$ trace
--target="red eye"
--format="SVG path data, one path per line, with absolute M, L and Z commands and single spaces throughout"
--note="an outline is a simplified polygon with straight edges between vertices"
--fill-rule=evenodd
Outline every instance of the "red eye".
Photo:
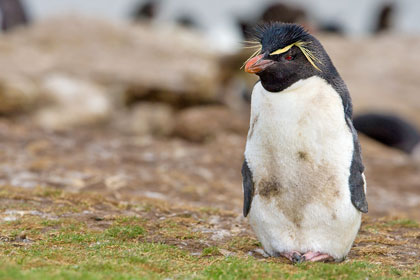
M 293 59 L 294 58 L 290 55 L 288 55 L 284 58 L 289 61 Z

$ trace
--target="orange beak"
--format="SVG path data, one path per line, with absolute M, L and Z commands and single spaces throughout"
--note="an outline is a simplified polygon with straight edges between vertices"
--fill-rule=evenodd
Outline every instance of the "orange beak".
M 257 56 L 248 61 L 245 66 L 245 71 L 249 73 L 254 73 L 252 74 L 258 73 L 262 71 L 275 62 L 271 60 L 267 60 L 263 59 L 264 55 L 265 54 L 261 54 Z

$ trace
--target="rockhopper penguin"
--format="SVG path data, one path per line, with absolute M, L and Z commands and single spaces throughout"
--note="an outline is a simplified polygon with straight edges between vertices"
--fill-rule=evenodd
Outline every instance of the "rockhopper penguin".
M 257 74 L 260 79 L 255 85 L 252 93 L 250 126 L 247 138 L 244 163 L 242 168 L 244 199 L 243 214 L 247 216 L 252 227 L 267 253 L 271 256 L 283 256 L 294 262 L 309 261 L 343 260 L 349 252 L 361 224 L 361 212 L 366 213 L 368 209 L 366 198 L 366 185 L 358 137 L 352 123 L 352 105 L 348 90 L 320 42 L 297 24 L 271 23 L 260 27 L 256 30 L 256 41 L 260 49 L 246 62 L 245 71 Z

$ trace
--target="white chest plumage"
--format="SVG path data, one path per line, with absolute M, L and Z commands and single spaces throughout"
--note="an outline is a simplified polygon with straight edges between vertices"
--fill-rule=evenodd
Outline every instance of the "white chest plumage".
M 341 99 L 337 92 L 323 79 L 315 76 L 298 82 L 281 92 L 272 93 L 265 90 L 259 82 L 255 85 L 252 96 L 250 127 L 246 146 L 245 157 L 253 176 L 255 192 L 248 217 L 252 227 L 267 253 L 271 255 L 287 251 L 316 251 L 328 254 L 337 259 L 345 257 L 350 249 L 360 226 L 361 214 L 351 203 L 349 185 L 350 167 L 354 148 L 352 134 L 345 121 L 344 111 Z

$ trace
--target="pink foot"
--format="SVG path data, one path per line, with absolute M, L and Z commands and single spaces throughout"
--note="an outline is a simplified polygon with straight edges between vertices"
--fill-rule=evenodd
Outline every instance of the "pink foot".
M 315 252 L 309 251 L 303 255 L 304 260 L 313 262 L 324 261 L 333 261 L 334 259 L 334 258 L 327 254 L 324 254 L 319 252 Z
M 305 261 L 305 259 L 300 252 L 294 251 L 290 251 L 292 252 L 284 252 L 279 254 L 288 259 L 294 263 L 300 263 L 304 261 Z

